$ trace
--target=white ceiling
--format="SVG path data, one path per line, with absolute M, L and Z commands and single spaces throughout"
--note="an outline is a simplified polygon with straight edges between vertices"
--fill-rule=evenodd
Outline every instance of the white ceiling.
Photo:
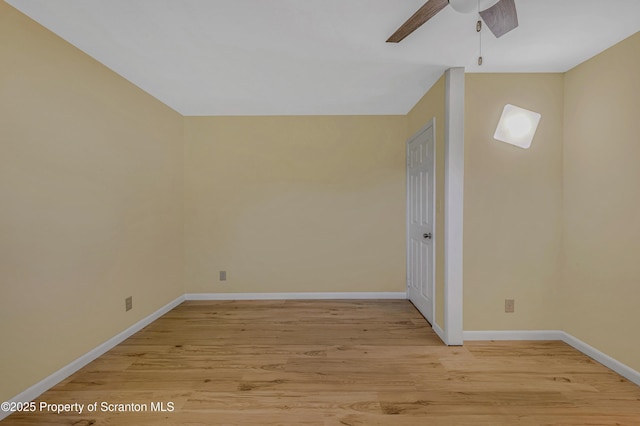
M 483 32 L 484 66 L 477 67 L 478 36 L 475 30 L 476 14 L 462 15 L 448 7 L 400 44 L 388 44 L 384 41 L 426 0 L 4 0 L 177 111 L 185 115 L 277 115 L 406 114 L 449 66 L 465 66 L 468 72 L 563 72 L 640 30 L 640 0 L 516 0 L 520 27 L 497 40 L 488 30 Z

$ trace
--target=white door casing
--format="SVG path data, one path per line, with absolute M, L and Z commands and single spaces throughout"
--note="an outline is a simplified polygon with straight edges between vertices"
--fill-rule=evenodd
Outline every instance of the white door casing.
M 444 158 L 444 221 L 444 292 L 444 342 L 448 345 L 463 345 L 463 228 L 464 196 L 464 118 L 465 74 L 464 68 L 450 68 L 445 73 L 445 109 L 444 132 L 445 147 Z
M 435 273 L 435 177 L 435 118 L 407 141 L 406 151 L 407 156 L 407 294 L 409 299 L 430 323 L 434 325 Z

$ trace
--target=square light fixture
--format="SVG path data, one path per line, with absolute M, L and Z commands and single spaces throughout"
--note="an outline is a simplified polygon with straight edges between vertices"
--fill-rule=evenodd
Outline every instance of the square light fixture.
M 529 148 L 541 118 L 541 114 L 512 105 L 507 103 L 504 108 L 496 130 L 494 136 L 496 140 L 512 144 L 525 149 Z

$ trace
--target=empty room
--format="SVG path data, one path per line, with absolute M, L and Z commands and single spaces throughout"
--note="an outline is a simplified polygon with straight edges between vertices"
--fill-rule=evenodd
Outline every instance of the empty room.
M 478 425 L 640 425 L 640 2 L 636 0 L 262 0 L 1 0 L 0 9 L 0 423 L 10 425 Z

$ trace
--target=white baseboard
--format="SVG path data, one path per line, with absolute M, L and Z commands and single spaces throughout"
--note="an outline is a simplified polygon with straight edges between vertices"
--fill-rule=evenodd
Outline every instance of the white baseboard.
M 406 292 L 337 292 L 333 293 L 206 293 L 186 294 L 179 297 L 100 345 L 76 359 L 64 367 L 12 398 L 8 402 L 26 402 L 31 401 L 63 380 L 154 321 L 186 300 L 276 300 L 301 299 L 406 299 Z M 11 414 L 0 409 L 0 421 Z
M 639 372 L 609 356 L 590 345 L 571 335 L 563 331 L 563 341 L 596 361 L 619 374 L 639 386 L 640 386 L 640 372 Z
M 464 341 L 511 340 L 549 340 L 562 341 L 608 368 L 612 370 L 639 386 L 640 386 L 640 373 L 634 369 L 602 352 L 568 333 L 558 330 L 525 330 L 521 331 L 516 330 L 512 331 L 464 331 Z
M 465 341 L 509 340 L 563 340 L 563 331 L 553 330 L 490 330 L 486 331 L 463 331 L 463 337 Z
M 86 365 L 99 357 L 117 345 L 145 327 L 180 304 L 185 300 L 184 296 L 180 296 L 151 314 L 131 326 L 73 361 L 67 365 L 9 400 L 8 402 L 28 402 L 33 400 Z M 12 413 L 0 409 L 0 421 Z
M 443 343 L 447 344 L 444 331 L 434 320 L 434 325 L 433 323 L 432 327 L 434 331 L 442 341 Z
M 311 300 L 344 299 L 406 299 L 406 292 L 339 292 L 335 293 L 198 293 L 186 294 L 177 298 L 128 328 L 44 379 L 9 400 L 9 402 L 25 402 L 32 401 L 43 393 L 140 330 L 148 325 L 186 300 L 280 300 L 303 299 Z M 640 386 L 640 372 L 618 361 L 586 343 L 565 332 L 557 330 L 500 330 L 498 331 L 464 331 L 464 340 L 561 340 L 598 362 Z M 439 325 L 434 323 L 433 329 L 438 336 L 446 343 L 444 338 L 445 334 Z M 12 413 L 0 410 L 0 421 Z
M 189 293 L 185 294 L 185 300 L 320 300 L 361 299 L 407 299 L 406 292 L 301 292 L 299 293 Z

